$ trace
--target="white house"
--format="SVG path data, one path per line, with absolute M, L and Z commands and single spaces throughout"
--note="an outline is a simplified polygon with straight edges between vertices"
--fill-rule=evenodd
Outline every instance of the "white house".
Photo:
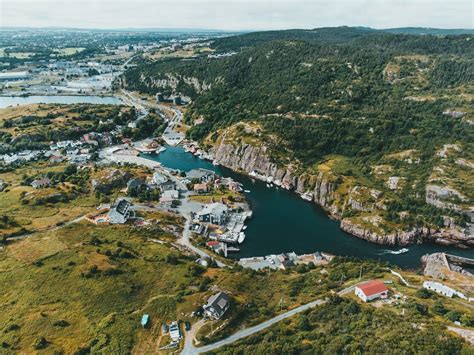
M 42 179 L 38 179 L 34 180 L 31 182 L 31 186 L 36 189 L 43 188 L 50 186 L 51 182 L 52 181 L 48 178 L 44 178 Z
M 172 322 L 169 328 L 169 331 L 171 339 L 175 342 L 179 341 L 182 337 L 180 329 L 178 324 L 175 320 L 175 322 Z
M 124 199 L 120 199 L 116 201 L 116 203 L 112 207 L 108 214 L 109 223 L 114 224 L 123 224 L 127 222 L 127 221 L 131 216 L 131 210 L 130 212 L 131 203 Z
M 151 183 L 158 186 L 168 181 L 168 178 L 165 176 L 157 172 L 156 171 L 153 175 Z
M 166 190 L 161 194 L 160 201 L 162 203 L 170 203 L 174 200 L 180 199 L 179 198 L 179 191 L 175 190 Z
M 377 280 L 373 280 L 357 285 L 355 288 L 355 294 L 366 303 L 379 298 L 383 299 L 387 298 L 388 294 L 388 290 L 383 281 Z
M 467 299 L 467 298 L 464 294 L 438 282 L 429 281 L 425 281 L 423 284 L 423 288 L 430 290 L 447 297 L 451 298 L 455 296 L 457 296 L 463 299 Z

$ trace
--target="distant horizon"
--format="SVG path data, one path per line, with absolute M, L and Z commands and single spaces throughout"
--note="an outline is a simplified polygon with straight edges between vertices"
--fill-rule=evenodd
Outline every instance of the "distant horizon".
M 473 4 L 471 0 L 363 0 L 267 0 L 182 0 L 176 3 L 168 0 L 2 0 L 0 6 L 0 27 L 99 29 L 107 30 L 122 29 L 175 29 L 214 29 L 228 32 L 274 30 L 348 26 L 353 27 L 368 27 L 376 29 L 384 29 L 413 27 L 447 29 L 470 29 L 474 28 L 473 11 Z
M 111 28 L 89 27 L 78 27 L 56 26 L 0 26 L 0 30 L 10 30 L 8 29 L 19 30 L 23 29 L 30 30 L 36 29 L 43 30 L 75 30 L 84 31 L 88 30 L 105 31 L 161 31 L 184 32 L 198 32 L 237 33 L 262 32 L 267 31 L 305 30 L 314 30 L 326 28 L 352 28 L 369 29 L 381 31 L 404 29 L 415 29 L 438 30 L 469 31 L 474 31 L 474 28 L 460 27 L 437 27 L 415 26 L 387 27 L 378 28 L 367 26 L 358 26 L 340 25 L 338 26 L 327 26 L 303 28 L 303 27 L 272 29 L 273 28 L 263 29 L 242 29 L 230 30 L 215 28 L 204 28 L 196 27 L 192 28 L 182 27 L 119 27 Z

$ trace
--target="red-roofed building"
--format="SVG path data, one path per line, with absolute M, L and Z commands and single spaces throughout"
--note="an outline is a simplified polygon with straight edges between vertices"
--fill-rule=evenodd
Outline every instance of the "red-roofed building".
M 365 302 L 368 302 L 378 298 L 386 299 L 388 295 L 388 289 L 385 285 L 382 280 L 372 280 L 365 283 L 355 286 L 355 294 Z

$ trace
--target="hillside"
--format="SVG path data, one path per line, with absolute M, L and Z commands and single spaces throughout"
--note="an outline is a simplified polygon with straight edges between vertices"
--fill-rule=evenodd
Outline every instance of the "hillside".
M 195 124 L 188 133 L 190 138 L 203 142 L 221 164 L 248 173 L 254 171 L 284 181 L 299 193 L 309 192 L 334 217 L 342 220 L 343 229 L 362 238 L 385 244 L 407 244 L 426 240 L 471 247 L 474 243 L 471 221 L 474 204 L 474 190 L 471 181 L 473 165 L 473 135 L 474 61 L 470 55 L 474 50 L 474 43 L 469 35 L 439 37 L 390 34 L 361 28 L 338 28 L 310 31 L 297 30 L 253 33 L 240 36 L 216 40 L 213 45 L 218 51 L 237 50 L 238 54 L 222 59 L 169 60 L 141 66 L 126 72 L 121 83 L 128 88 L 150 93 L 161 91 L 168 93 L 178 92 L 192 98 L 193 102 L 186 116 L 187 123 Z
M 0 345 L 2 354 L 27 353 L 65 353 L 69 354 L 108 353 L 170 353 L 159 348 L 169 343 L 169 334 L 162 334 L 161 323 L 178 320 L 191 322 L 202 345 L 232 334 L 242 327 L 258 324 L 278 314 L 317 299 L 324 299 L 332 293 L 357 282 L 361 272 L 364 279 L 381 278 L 389 281 L 391 291 L 403 297 L 389 304 L 373 304 L 380 308 L 374 311 L 372 305 L 361 305 L 352 294 L 330 301 L 327 305 L 281 324 L 287 331 L 276 334 L 275 350 L 287 341 L 286 349 L 301 349 L 293 337 L 305 337 L 304 344 L 311 344 L 317 339 L 325 339 L 318 330 L 320 319 L 334 318 L 323 328 L 338 335 L 320 350 L 351 346 L 354 352 L 363 332 L 366 342 L 362 347 L 368 350 L 376 346 L 403 351 L 431 351 L 435 346 L 442 353 L 461 353 L 461 349 L 472 350 L 462 339 L 447 331 L 446 327 L 459 319 L 467 330 L 473 325 L 469 305 L 432 294 L 427 298 L 398 282 L 398 278 L 388 272 L 387 265 L 372 261 L 337 258 L 325 265 L 302 265 L 286 270 L 255 271 L 234 265 L 233 269 L 203 268 L 194 261 L 195 256 L 176 247 L 174 234 L 168 231 L 180 226 L 179 219 L 167 213 L 142 214 L 145 219 L 156 221 L 148 226 L 96 226 L 85 221 L 54 230 L 38 233 L 26 239 L 7 244 L 0 254 L 0 281 L 5 291 L 0 296 L 3 307 L 0 317 Z M 191 314 L 217 290 L 223 290 L 232 297 L 232 307 L 222 320 L 204 322 Z M 413 273 L 398 270 L 418 288 L 423 278 Z M 144 329 L 139 324 L 143 314 L 150 314 L 152 324 Z M 353 326 L 345 338 L 339 334 L 348 326 L 341 321 L 349 321 Z M 253 349 L 255 341 L 254 337 L 245 339 L 246 349 Z M 377 344 L 370 344 L 371 337 L 379 337 Z M 256 339 L 269 339 L 265 331 Z M 389 328 L 390 337 L 380 337 Z M 436 313 L 441 308 L 446 316 Z M 414 327 L 407 333 L 408 324 Z M 371 322 L 374 326 L 362 328 Z

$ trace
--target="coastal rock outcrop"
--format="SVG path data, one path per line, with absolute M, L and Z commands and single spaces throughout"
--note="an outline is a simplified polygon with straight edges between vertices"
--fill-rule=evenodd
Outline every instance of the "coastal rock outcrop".
M 239 144 L 228 142 L 223 138 L 220 142 L 213 147 L 210 152 L 217 163 L 233 170 L 248 174 L 256 174 L 261 178 L 280 182 L 282 187 L 293 190 L 302 195 L 306 195 L 315 203 L 319 205 L 327 211 L 330 217 L 341 220 L 341 229 L 357 237 L 374 243 L 388 245 L 399 245 L 404 246 L 429 241 L 444 245 L 451 245 L 465 248 L 474 246 L 474 237 L 472 225 L 462 228 L 458 226 L 448 225 L 436 229 L 425 227 L 408 230 L 400 230 L 389 233 L 384 232 L 379 228 L 368 228 L 367 224 L 377 227 L 377 223 L 360 223 L 350 218 L 342 218 L 343 212 L 345 208 L 364 212 L 382 210 L 387 208 L 381 201 L 381 191 L 358 186 L 354 186 L 344 195 L 337 191 L 338 177 L 331 174 L 321 172 L 314 174 L 302 173 L 295 167 L 291 165 L 280 167 L 271 160 L 268 147 L 263 144 L 255 145 L 245 143 Z M 358 201 L 358 197 L 360 193 L 369 195 L 374 202 L 370 203 Z

